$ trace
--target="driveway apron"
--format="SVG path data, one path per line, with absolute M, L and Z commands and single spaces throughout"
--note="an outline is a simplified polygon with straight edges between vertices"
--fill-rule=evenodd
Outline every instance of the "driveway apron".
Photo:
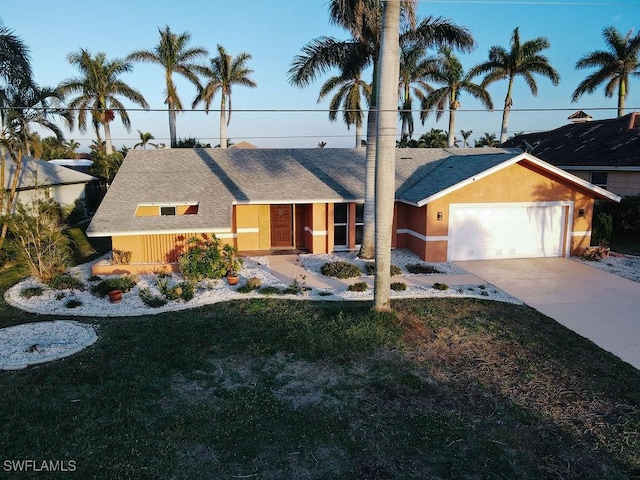
M 572 260 L 561 258 L 543 258 L 539 259 L 522 259 L 454 262 L 460 267 L 515 297 L 544 314 L 634 366 L 640 370 L 640 284 L 624 278 Z

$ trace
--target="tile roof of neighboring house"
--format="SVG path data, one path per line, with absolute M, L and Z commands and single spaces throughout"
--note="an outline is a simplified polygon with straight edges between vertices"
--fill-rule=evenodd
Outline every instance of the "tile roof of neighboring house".
M 24 157 L 18 185 L 18 190 L 25 190 L 35 188 L 36 184 L 42 186 L 63 185 L 83 183 L 87 183 L 95 179 L 95 177 L 61 166 L 42 160 L 37 160 L 30 157 Z M 16 170 L 16 164 L 8 157 L 4 163 L 4 188 L 9 189 Z
M 503 146 L 520 148 L 551 164 L 564 168 L 607 166 L 613 167 L 640 168 L 640 112 L 634 112 L 618 118 L 568 124 L 551 131 L 519 135 L 504 143 Z
M 316 149 L 251 149 L 247 150 L 195 149 L 170 149 L 130 151 L 86 232 L 92 236 L 130 234 L 229 231 L 232 224 L 232 209 L 234 204 L 254 204 L 365 201 L 365 149 Z M 417 205 L 427 198 L 459 184 L 522 155 L 521 150 L 496 148 L 456 149 L 396 149 L 396 196 L 398 200 Z M 137 205 L 170 205 L 189 204 L 198 202 L 198 214 L 188 215 L 135 217 Z M 563 177 L 570 175 L 558 170 Z
M 246 141 L 241 141 L 228 147 L 230 149 L 257 149 L 258 147 L 251 143 Z

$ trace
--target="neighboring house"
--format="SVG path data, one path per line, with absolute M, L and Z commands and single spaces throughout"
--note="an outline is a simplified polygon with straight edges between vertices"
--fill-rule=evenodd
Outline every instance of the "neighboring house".
M 107 191 L 107 181 L 103 178 L 95 178 L 90 182 L 88 183 L 85 190 L 86 200 L 86 206 L 89 213 L 94 213 Z M 90 174 L 93 166 L 93 160 L 85 158 L 78 159 L 54 159 L 47 161 L 50 163 L 61 166 L 87 174 Z
M 503 146 L 520 148 L 541 159 L 620 196 L 640 194 L 640 112 L 634 112 L 619 118 L 600 120 L 592 120 L 590 116 L 580 111 L 569 117 L 572 123 L 550 131 L 519 135 L 507 141 Z
M 243 253 L 296 249 L 317 253 L 357 249 L 362 233 L 365 168 L 365 152 L 361 149 L 257 149 L 251 150 L 173 149 L 129 152 L 87 231 L 89 237 L 111 237 L 113 249 L 132 252 L 132 264 L 125 271 L 152 271 L 163 265 L 174 265 L 190 237 L 211 234 L 234 245 Z M 395 248 L 409 248 L 424 260 L 436 262 L 477 259 L 558 256 L 581 253 L 590 243 L 591 225 L 594 199 L 620 201 L 617 196 L 519 150 L 497 149 L 455 149 L 396 149 L 396 196 L 393 244 Z M 122 265 L 112 266 L 95 266 L 94 274 L 123 271 Z
M 95 177 L 58 165 L 42 160 L 37 160 L 30 157 L 24 157 L 22 161 L 22 167 L 19 172 L 16 202 L 29 203 L 35 197 L 37 188 L 41 189 L 45 194 L 63 206 L 73 206 L 78 202 L 84 207 L 86 198 L 86 187 L 91 182 L 97 180 Z M 16 174 L 17 164 L 7 157 L 0 167 L 0 176 L 2 177 L 4 189 L 9 191 Z

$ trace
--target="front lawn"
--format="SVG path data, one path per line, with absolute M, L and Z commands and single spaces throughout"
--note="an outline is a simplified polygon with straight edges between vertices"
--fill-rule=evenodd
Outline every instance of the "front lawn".
M 144 317 L 112 319 L 100 318 L 93 321 L 100 338 L 95 345 L 67 359 L 20 371 L 0 372 L 0 449 L 3 461 L 18 459 L 75 461 L 76 473 L 59 473 L 60 478 L 132 478 L 389 479 L 393 478 L 476 479 L 626 479 L 640 476 L 640 372 L 528 307 L 477 300 L 433 299 L 394 301 L 395 315 L 372 314 L 368 303 L 309 302 L 261 299 L 223 303 L 183 312 Z M 19 312 L 0 302 L 0 326 L 49 319 Z

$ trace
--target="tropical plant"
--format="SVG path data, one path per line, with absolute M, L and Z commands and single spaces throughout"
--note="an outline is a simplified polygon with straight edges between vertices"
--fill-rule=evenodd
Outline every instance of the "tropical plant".
M 414 131 L 413 106 L 413 99 L 423 102 L 427 95 L 433 91 L 432 86 L 425 80 L 434 69 L 436 64 L 436 59 L 432 57 L 426 57 L 426 48 L 422 45 L 407 45 L 401 46 L 400 52 L 400 69 L 399 82 L 400 102 L 401 138 L 407 135 L 409 139 L 413 136 Z
M 130 131 L 131 124 L 127 111 L 118 97 L 122 97 L 147 110 L 149 106 L 141 93 L 125 83 L 119 78 L 121 74 L 130 72 L 133 67 L 128 61 L 118 58 L 108 60 L 105 53 L 99 52 L 94 56 L 87 50 L 82 49 L 68 55 L 68 62 L 80 70 L 80 76 L 64 80 L 58 87 L 60 94 L 66 99 L 73 95 L 77 95 L 68 102 L 68 109 L 78 110 L 78 127 L 81 132 L 86 132 L 87 112 L 91 114 L 93 124 L 98 133 L 98 124 L 103 127 L 105 138 L 105 152 L 108 156 L 114 152 L 111 139 L 110 122 L 118 115 L 126 129 Z
M 541 51 L 550 48 L 550 43 L 546 37 L 540 37 L 521 43 L 518 26 L 513 31 L 509 52 L 502 46 L 494 46 L 489 49 L 489 60 L 471 69 L 469 73 L 472 77 L 481 74 L 487 74 L 481 84 L 485 88 L 496 81 L 505 80 L 509 81 L 504 103 L 500 140 L 503 144 L 507 138 L 508 121 L 513 102 L 512 96 L 514 80 L 519 76 L 524 78 L 533 96 L 537 96 L 538 89 L 534 75 L 539 75 L 549 78 L 553 85 L 558 85 L 560 80 L 559 74 L 551 65 L 547 57 L 540 54 Z
M 60 206 L 52 199 L 45 196 L 43 192 L 37 192 L 35 198 L 27 204 L 18 201 L 15 211 L 9 218 L 9 227 L 12 234 L 12 241 L 18 246 L 17 250 L 22 260 L 28 267 L 31 275 L 46 283 L 65 272 L 71 257 L 70 239 L 62 232 L 63 220 Z
M 329 118 L 330 121 L 336 121 L 338 112 L 342 109 L 342 117 L 349 130 L 350 125 L 355 125 L 356 129 L 355 147 L 359 149 L 362 145 L 362 132 L 364 115 L 361 101 L 363 96 L 368 105 L 371 94 L 371 85 L 362 80 L 360 71 L 351 72 L 345 71 L 340 75 L 331 77 L 322 85 L 318 99 L 318 103 L 322 101 L 332 90 L 337 90 L 330 103 Z
M 173 80 L 173 74 L 175 73 L 184 77 L 200 90 L 200 83 L 196 73 L 199 67 L 192 62 L 207 55 L 208 51 L 201 47 L 187 47 L 191 37 L 190 33 L 174 34 L 168 25 L 163 29 L 159 29 L 160 39 L 158 44 L 151 50 L 136 50 L 127 57 L 130 60 L 157 64 L 163 67 L 165 75 L 165 101 L 167 105 L 169 117 L 169 124 L 171 147 L 175 146 L 177 138 L 176 133 L 176 112 L 184 110 Z
M 496 147 L 500 145 L 500 143 L 497 138 L 495 134 L 492 134 L 485 132 L 482 137 L 475 141 L 474 147 Z
M 231 120 L 232 108 L 232 85 L 239 85 L 254 88 L 258 85 L 248 77 L 254 71 L 246 67 L 247 62 L 251 59 L 251 55 L 243 52 L 234 58 L 228 53 L 224 47 L 218 44 L 217 47 L 218 55 L 210 60 L 210 65 L 198 69 L 199 73 L 205 76 L 207 83 L 199 91 L 192 105 L 194 109 L 200 102 L 204 103 L 206 112 L 208 113 L 211 102 L 219 90 L 221 96 L 220 107 L 220 148 L 227 149 L 227 128 Z
M 469 139 L 471 135 L 473 132 L 472 130 L 464 131 L 466 130 L 460 130 L 461 135 L 463 139 L 463 148 L 466 148 L 470 146 L 469 141 Z
M 145 149 L 147 145 L 150 145 L 157 149 L 158 148 L 159 148 L 158 144 L 151 142 L 155 137 L 149 132 L 144 132 L 144 133 L 140 130 L 138 130 L 138 131 L 140 138 L 140 142 L 135 144 L 133 148 L 136 149 L 138 148 Z
M 0 22 L 0 79 L 11 85 L 30 85 L 32 82 L 32 73 L 29 50 L 22 40 Z
M 368 66 L 372 66 L 372 91 L 367 119 L 365 199 L 363 240 L 359 255 L 363 258 L 374 258 L 374 241 L 375 215 L 374 202 L 375 192 L 374 188 L 376 148 L 377 103 L 377 83 L 382 25 L 382 0 L 329 0 L 330 21 L 346 29 L 350 35 L 350 39 L 342 40 L 330 37 L 319 37 L 311 41 L 302 49 L 302 53 L 294 58 L 288 74 L 290 84 L 302 87 L 306 86 L 333 68 L 339 68 L 343 74 L 363 71 Z M 416 24 L 415 19 L 415 2 L 411 0 L 402 0 L 403 33 L 400 37 L 400 43 L 420 44 L 426 47 L 449 45 L 464 49 L 470 49 L 475 43 L 467 30 L 441 18 L 427 17 Z
M 91 174 L 104 179 L 105 179 L 109 185 L 114 179 L 125 157 L 119 152 L 115 152 L 110 155 L 100 152 L 94 150 L 91 155 L 93 163 L 89 170 Z
M 596 68 L 597 69 L 578 85 L 572 96 L 572 102 L 576 102 L 585 92 L 591 94 L 599 87 L 604 84 L 606 98 L 612 97 L 616 90 L 618 99 L 617 112 L 618 117 L 624 116 L 625 101 L 628 95 L 630 76 L 640 76 L 640 33 L 632 36 L 633 30 L 631 30 L 623 37 L 615 27 L 606 27 L 603 32 L 603 36 L 607 49 L 590 52 L 579 60 L 575 65 L 576 69 Z
M 421 119 L 423 123 L 434 108 L 436 111 L 436 119 L 440 119 L 447 107 L 449 111 L 449 122 L 447 146 L 454 147 L 454 142 L 456 110 L 461 106 L 459 99 L 462 92 L 468 93 L 480 101 L 485 108 L 493 110 L 493 104 L 490 95 L 484 87 L 473 82 L 469 73 L 465 74 L 461 63 L 449 47 L 440 47 L 436 69 L 429 74 L 429 78 L 443 86 L 432 91 L 422 102 Z

